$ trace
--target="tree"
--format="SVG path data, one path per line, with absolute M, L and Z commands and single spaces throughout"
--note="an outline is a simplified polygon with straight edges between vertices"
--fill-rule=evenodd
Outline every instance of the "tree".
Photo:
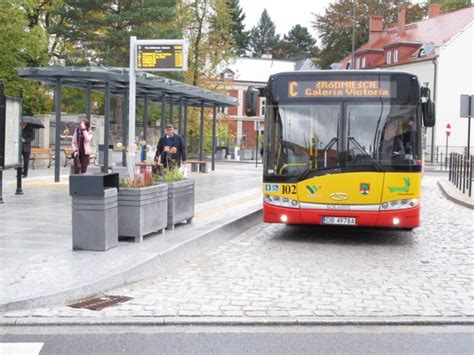
M 50 33 L 73 45 L 63 54 L 69 64 L 96 64 L 110 66 L 128 66 L 129 58 L 129 36 L 136 36 L 140 38 L 154 39 L 165 38 L 178 38 L 182 35 L 180 29 L 176 27 L 176 0 L 109 0 L 105 1 L 87 0 L 64 0 L 64 5 L 57 8 L 55 15 L 62 17 L 64 21 L 53 26 Z
M 239 0 L 227 0 L 227 3 L 231 17 L 233 22 L 231 26 L 231 35 L 233 39 L 234 43 L 235 53 L 237 56 L 241 56 L 245 55 L 249 47 L 250 35 L 249 31 L 245 31 L 245 24 L 244 26 L 245 15 L 240 7 Z
M 63 4 L 57 6 L 52 15 L 61 20 L 52 25 L 49 30 L 52 36 L 66 45 L 59 54 L 59 58 L 65 60 L 66 65 L 95 65 L 129 67 L 129 60 L 130 36 L 135 36 L 140 39 L 182 38 L 182 33 L 176 23 L 176 0 L 107 0 L 103 1 L 91 0 L 63 0 Z M 65 91 L 65 100 L 68 110 L 79 112 L 84 109 L 83 99 L 80 92 Z M 114 107 L 115 118 L 120 121 L 122 114 L 122 101 L 113 96 L 111 106 Z M 182 75 L 175 73 L 161 73 L 165 76 L 183 79 Z M 158 119 L 156 115 L 149 115 L 150 120 Z
M 310 57 L 314 50 L 316 40 L 312 37 L 307 28 L 302 26 L 298 24 L 293 27 L 288 33 L 289 34 L 284 35 L 283 40 L 279 44 L 274 57 L 287 59 L 292 58 L 306 58 Z
M 276 28 L 268 13 L 266 9 L 264 9 L 260 18 L 256 26 L 252 28 L 250 36 L 250 45 L 252 52 L 252 56 L 260 56 L 265 53 L 270 53 L 277 47 L 279 40 L 279 35 L 275 33 Z
M 222 63 L 235 56 L 234 47 L 234 42 L 231 31 L 233 24 L 232 18 L 227 0 L 193 0 L 191 1 L 181 1 L 178 6 L 178 18 L 179 26 L 183 27 L 184 37 L 188 40 L 189 46 L 189 70 L 185 73 L 187 82 L 197 86 L 205 86 L 209 87 L 210 80 L 216 77 Z M 200 126 L 200 109 L 190 109 L 188 115 L 189 122 L 188 127 L 190 136 L 196 136 Z M 210 120 L 205 120 L 204 131 L 205 129 L 205 136 L 210 136 L 211 125 Z M 205 115 L 209 116 L 212 112 L 207 108 Z
M 323 68 L 328 68 L 330 64 L 337 62 L 346 56 L 351 53 L 352 45 L 353 8 L 354 0 L 337 0 L 329 5 L 324 15 L 316 15 L 313 22 L 314 28 L 318 30 L 322 44 L 320 55 L 316 60 L 316 64 Z M 369 15 L 378 15 L 383 16 L 385 25 L 390 25 L 396 23 L 399 9 L 402 5 L 406 4 L 405 0 L 391 0 L 387 1 L 375 0 L 357 0 L 356 5 L 355 49 L 368 41 L 369 26 Z M 408 18 L 409 22 L 421 20 L 422 14 L 418 11 L 411 11 L 412 8 L 419 8 L 419 5 L 415 5 L 407 4 L 407 13 L 410 14 Z M 416 13 L 416 17 L 412 15 Z
M 49 64 L 57 64 L 58 60 L 61 56 L 62 51 L 67 47 L 67 44 L 60 40 L 60 38 L 50 34 L 51 27 L 58 24 L 61 24 L 64 19 L 60 16 L 56 16 L 54 13 L 57 8 L 63 5 L 63 0 L 22 0 L 22 8 L 25 13 L 28 20 L 28 28 L 31 29 L 37 27 L 42 28 L 46 33 L 48 37 L 49 47 L 48 45 Z M 37 66 L 33 62 L 31 66 Z
M 23 110 L 24 114 L 31 114 L 34 112 L 43 112 L 51 107 L 51 100 L 46 99 L 44 91 L 38 89 L 38 84 L 33 82 L 18 78 L 16 71 L 17 67 L 44 65 L 48 64 L 48 39 L 44 30 L 38 25 L 29 26 L 29 22 L 23 7 L 24 3 L 19 0 L 0 0 L 0 79 L 5 80 L 5 91 L 7 95 L 18 96 L 21 87 L 24 89 L 24 103 Z
M 194 85 L 204 85 L 207 79 L 216 75 L 216 71 L 219 65 L 233 56 L 233 41 L 231 33 L 232 20 L 226 0 L 195 0 L 188 2 L 181 2 L 178 8 L 179 18 L 179 24 L 183 27 L 185 37 L 189 43 L 189 68 L 186 74 L 186 81 Z

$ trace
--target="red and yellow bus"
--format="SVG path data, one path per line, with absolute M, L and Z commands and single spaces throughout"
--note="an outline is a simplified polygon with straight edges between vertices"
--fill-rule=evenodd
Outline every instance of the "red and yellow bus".
M 421 190 L 423 126 L 431 127 L 435 124 L 434 107 L 428 88 L 421 87 L 416 76 L 409 73 L 389 71 L 320 71 L 279 73 L 270 77 L 267 86 L 259 89 L 249 88 L 246 98 L 246 111 L 250 117 L 256 108 L 257 95 L 264 96 L 266 101 L 263 190 L 263 219 L 268 223 L 338 225 L 385 227 L 411 229 L 420 226 L 420 196 Z

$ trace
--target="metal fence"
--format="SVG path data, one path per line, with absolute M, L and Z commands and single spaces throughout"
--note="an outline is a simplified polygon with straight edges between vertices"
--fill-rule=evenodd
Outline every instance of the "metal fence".
M 238 154 L 241 160 L 255 160 L 256 155 L 261 160 L 261 149 L 263 145 L 263 136 L 259 136 L 258 150 L 256 146 L 256 142 L 251 142 L 251 144 L 244 139 L 238 140 L 233 137 L 216 137 L 216 153 L 218 157 L 223 157 L 230 155 L 234 159 L 235 157 L 236 147 L 239 152 Z M 189 158 L 196 158 L 199 153 L 199 136 L 187 136 L 187 152 Z M 212 136 L 205 136 L 203 139 L 203 153 L 205 157 L 211 156 L 212 148 Z
M 425 162 L 436 163 L 444 165 L 448 160 L 450 153 L 468 154 L 466 146 L 454 146 L 450 145 L 447 147 L 444 145 L 438 145 L 434 146 L 434 153 L 432 158 L 431 153 L 431 146 L 428 144 L 424 150 Z M 471 151 L 470 154 L 473 155 L 474 153 L 474 147 L 471 147 Z
M 469 198 L 472 196 L 473 168 L 474 156 L 465 154 L 451 153 L 449 160 L 449 180 L 464 194 L 468 194 Z

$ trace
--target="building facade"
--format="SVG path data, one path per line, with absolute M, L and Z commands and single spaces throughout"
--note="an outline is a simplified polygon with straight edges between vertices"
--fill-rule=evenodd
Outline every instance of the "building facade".
M 389 28 L 384 28 L 383 19 L 379 16 L 371 16 L 369 23 L 369 40 L 352 55 L 343 59 L 340 63 L 341 69 L 369 69 L 382 68 L 386 70 L 393 70 L 410 72 L 417 75 L 421 84 L 430 88 L 433 101 L 435 102 L 437 121 L 435 127 L 426 130 L 426 138 L 425 149 L 428 160 L 437 161 L 441 154 L 446 154 L 446 126 L 450 123 L 451 129 L 448 145 L 448 151 L 463 152 L 467 146 L 467 135 L 468 119 L 460 117 L 460 96 L 464 94 L 473 95 L 473 65 L 474 61 L 473 46 L 474 8 L 470 7 L 446 14 L 441 14 L 439 4 L 429 5 L 428 19 L 406 25 L 406 8 L 402 7 L 399 12 L 397 25 Z
M 216 84 L 220 89 L 224 89 L 227 94 L 238 99 L 238 106 L 229 108 L 225 110 L 224 114 L 220 119 L 220 124 L 227 125 L 232 136 L 235 137 L 235 145 L 239 147 L 241 151 L 240 155 L 242 159 L 246 159 L 255 158 L 255 153 L 257 142 L 257 134 L 260 138 L 264 128 L 263 124 L 265 112 L 265 98 L 259 98 L 257 112 L 257 116 L 253 117 L 246 116 L 245 111 L 245 95 L 249 86 L 257 87 L 262 87 L 266 85 L 270 76 L 277 73 L 299 70 L 315 70 L 310 59 L 304 59 L 295 61 L 285 60 L 276 60 L 269 56 L 263 56 L 261 58 L 246 58 L 248 57 L 237 58 L 225 66 L 221 72 L 220 79 Z

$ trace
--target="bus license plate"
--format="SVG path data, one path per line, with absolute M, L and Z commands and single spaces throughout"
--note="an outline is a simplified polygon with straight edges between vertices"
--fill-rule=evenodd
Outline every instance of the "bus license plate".
M 322 220 L 323 224 L 338 225 L 356 225 L 356 218 L 352 217 L 336 217 L 324 216 Z

